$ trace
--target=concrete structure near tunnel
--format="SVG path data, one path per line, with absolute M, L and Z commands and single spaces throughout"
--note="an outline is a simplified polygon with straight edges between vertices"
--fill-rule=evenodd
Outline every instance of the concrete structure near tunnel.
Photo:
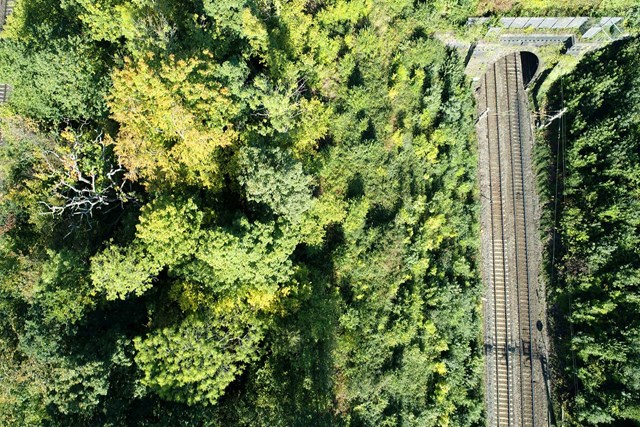
M 525 86 L 535 79 L 539 73 L 544 67 L 538 48 L 534 46 L 522 46 L 514 44 L 500 44 L 485 42 L 478 42 L 473 49 L 473 53 L 466 66 L 466 74 L 471 77 L 474 89 L 478 89 L 482 77 L 489 67 L 494 63 L 511 54 L 517 53 L 521 55 L 525 55 L 523 63 L 525 63 L 527 68 L 528 78 Z
M 489 66 L 509 54 L 516 52 L 530 52 L 538 57 L 540 70 L 545 68 L 544 60 L 545 54 L 544 50 L 548 47 L 567 55 L 578 56 L 598 48 L 611 41 L 626 36 L 623 19 L 619 17 L 592 18 L 588 17 L 518 17 L 516 18 L 503 18 L 495 22 L 488 18 L 469 18 L 468 26 L 495 24 L 488 27 L 484 38 L 472 43 L 468 43 L 442 38 L 449 46 L 457 49 L 465 60 L 466 73 L 472 80 L 476 89 L 481 78 Z

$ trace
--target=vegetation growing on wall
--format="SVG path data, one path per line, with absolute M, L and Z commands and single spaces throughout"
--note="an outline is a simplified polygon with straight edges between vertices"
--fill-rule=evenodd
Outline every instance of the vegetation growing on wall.
M 10 425 L 269 425 L 437 426 L 482 424 L 481 361 L 478 312 L 480 288 L 476 263 L 475 162 L 472 101 L 459 58 L 431 37 L 429 22 L 460 18 L 447 2 L 371 1 L 271 1 L 19 0 L 0 41 L 0 78 L 15 87 L 8 107 L 4 106 L 0 158 L 0 423 Z
M 636 38 L 618 42 L 586 56 L 571 73 L 557 80 L 548 93 L 547 107 L 553 111 L 566 106 L 568 111 L 562 122 L 554 123 L 547 135 L 549 152 L 539 147 L 538 162 L 551 165 L 551 178 L 546 196 L 550 202 L 548 211 L 551 228 L 557 219 L 556 244 L 549 249 L 550 285 L 550 309 L 555 321 L 554 332 L 560 370 L 558 389 L 574 425 L 627 425 L 640 420 L 640 271 L 640 119 L 638 115 L 640 96 L 637 89 L 640 84 L 640 41 Z
M 489 13 L 494 14 L 506 14 L 512 16 L 609 16 L 613 15 L 620 16 L 624 16 L 637 21 L 640 10 L 635 0 L 603 0 L 599 1 L 587 0 L 476 0 L 478 13 L 483 14 Z

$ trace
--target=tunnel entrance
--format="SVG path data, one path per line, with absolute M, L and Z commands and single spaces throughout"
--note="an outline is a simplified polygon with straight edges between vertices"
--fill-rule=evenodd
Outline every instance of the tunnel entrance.
M 483 303 L 485 308 L 484 338 L 485 350 L 485 394 L 487 426 L 493 427 L 516 426 L 539 427 L 547 425 L 546 418 L 549 408 L 545 385 L 545 369 L 541 360 L 533 354 L 546 343 L 546 331 L 539 328 L 546 323 L 544 302 L 534 297 L 545 289 L 537 279 L 540 270 L 537 238 L 539 234 L 533 163 L 534 134 L 529 107 L 529 93 L 524 89 L 536 76 L 540 61 L 534 53 L 518 49 L 512 51 L 489 66 L 476 92 L 478 118 L 476 124 L 479 148 L 478 153 L 480 200 L 482 278 L 485 286 Z
M 522 65 L 523 83 L 525 87 L 529 84 L 535 75 L 538 69 L 539 65 L 539 59 L 535 54 L 525 51 L 520 52 L 521 61 Z
M 517 59 L 517 65 L 516 67 L 519 71 L 518 81 L 524 89 L 531 83 L 536 76 L 540 66 L 540 61 L 538 57 L 535 53 L 528 51 L 515 51 L 503 56 L 497 60 L 491 65 L 489 65 L 485 71 L 485 76 L 497 67 L 495 66 L 503 68 L 506 64 Z

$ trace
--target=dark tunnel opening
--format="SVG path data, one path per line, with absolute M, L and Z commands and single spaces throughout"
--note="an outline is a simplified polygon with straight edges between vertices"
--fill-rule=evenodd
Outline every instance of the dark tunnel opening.
M 539 61 L 538 57 L 534 53 L 524 51 L 520 52 L 522 67 L 523 83 L 525 87 L 529 84 L 535 75 L 538 69 Z

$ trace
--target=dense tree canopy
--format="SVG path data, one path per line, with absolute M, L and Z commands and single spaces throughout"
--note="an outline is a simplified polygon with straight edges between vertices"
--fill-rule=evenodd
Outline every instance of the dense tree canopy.
M 482 424 L 480 328 L 472 100 L 459 57 L 432 37 L 430 21 L 461 18 L 443 2 L 379 1 L 284 1 L 19 0 L 0 41 L 0 80 L 13 84 L 13 94 L 3 110 L 0 152 L 0 423 L 14 425 L 252 425 L 454 426 Z
M 618 42 L 587 56 L 574 71 L 557 82 L 549 94 L 548 105 L 551 109 L 569 108 L 565 119 L 546 136 L 553 151 L 539 154 L 541 159 L 550 154 L 552 170 L 549 211 L 552 215 L 557 202 L 557 246 L 548 253 L 552 266 L 550 295 L 556 322 L 554 331 L 561 369 L 560 384 L 561 396 L 568 405 L 575 425 L 627 425 L 640 422 L 640 121 L 638 114 L 640 104 L 640 41 L 636 38 Z

